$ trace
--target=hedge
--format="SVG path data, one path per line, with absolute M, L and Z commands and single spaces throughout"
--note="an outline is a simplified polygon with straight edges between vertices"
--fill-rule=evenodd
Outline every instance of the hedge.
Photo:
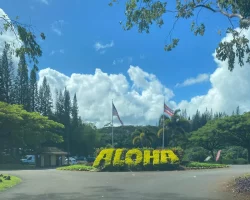
M 92 166 L 98 168 L 103 171 L 120 171 L 137 170 L 141 171 L 146 170 L 165 170 L 178 169 L 180 161 L 176 154 L 172 150 L 168 149 L 160 149 L 156 150 L 150 149 L 115 149 L 111 148 L 109 149 L 105 149 L 101 150 Z

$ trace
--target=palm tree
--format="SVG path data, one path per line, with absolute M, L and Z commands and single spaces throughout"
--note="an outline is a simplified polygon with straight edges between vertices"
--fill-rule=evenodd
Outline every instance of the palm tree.
M 133 146 L 134 145 L 138 145 L 138 144 L 142 147 L 151 147 L 153 143 L 156 136 L 155 134 L 150 131 L 146 128 L 140 128 L 136 129 L 132 134 L 133 141 L 132 139 Z
M 167 145 L 174 146 L 179 145 L 183 147 L 185 146 L 187 139 L 186 135 L 186 131 L 188 131 L 190 126 L 189 121 L 179 115 L 180 110 L 179 109 L 175 111 L 173 116 L 171 118 L 167 118 L 164 122 L 165 141 L 163 142 Z M 156 135 L 160 138 L 162 138 L 163 131 L 163 127 L 161 127 Z

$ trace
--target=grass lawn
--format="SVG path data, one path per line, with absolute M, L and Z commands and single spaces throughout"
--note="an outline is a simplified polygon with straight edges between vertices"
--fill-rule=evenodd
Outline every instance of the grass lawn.
M 3 175 L 2 177 L 1 175 L 0 177 L 0 181 L 1 179 L 0 184 L 0 191 L 2 191 L 6 189 L 10 188 L 17 184 L 21 182 L 21 179 L 17 177 L 13 176 L 10 176 L 10 180 L 5 180 L 4 177 L 3 176 L 7 176 L 9 175 L 4 174 Z
M 230 166 L 224 164 L 208 163 L 192 162 L 188 163 L 186 166 L 187 168 L 196 169 L 206 169 L 221 168 L 225 168 Z
M 97 171 L 97 169 L 91 166 L 81 165 L 77 164 L 79 165 L 75 165 L 65 166 L 57 168 L 57 170 L 61 170 L 76 171 Z

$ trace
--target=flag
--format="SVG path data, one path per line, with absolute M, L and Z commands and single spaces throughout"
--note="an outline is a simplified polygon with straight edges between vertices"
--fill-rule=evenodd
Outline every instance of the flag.
M 219 150 L 216 157 L 216 162 L 219 160 L 220 156 L 221 150 Z
M 174 111 L 171 109 L 164 103 L 164 112 L 169 115 L 172 116 L 174 115 Z
M 112 114 L 113 116 L 117 116 L 121 124 L 123 125 L 123 123 L 120 118 L 116 108 L 112 102 Z

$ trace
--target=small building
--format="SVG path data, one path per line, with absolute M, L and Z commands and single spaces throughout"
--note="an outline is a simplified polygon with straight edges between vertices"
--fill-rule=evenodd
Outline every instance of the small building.
M 56 147 L 44 147 L 37 151 L 36 156 L 36 167 L 43 167 L 47 168 L 52 167 L 56 167 L 64 165 L 65 160 L 66 156 L 68 153 L 61 150 Z

